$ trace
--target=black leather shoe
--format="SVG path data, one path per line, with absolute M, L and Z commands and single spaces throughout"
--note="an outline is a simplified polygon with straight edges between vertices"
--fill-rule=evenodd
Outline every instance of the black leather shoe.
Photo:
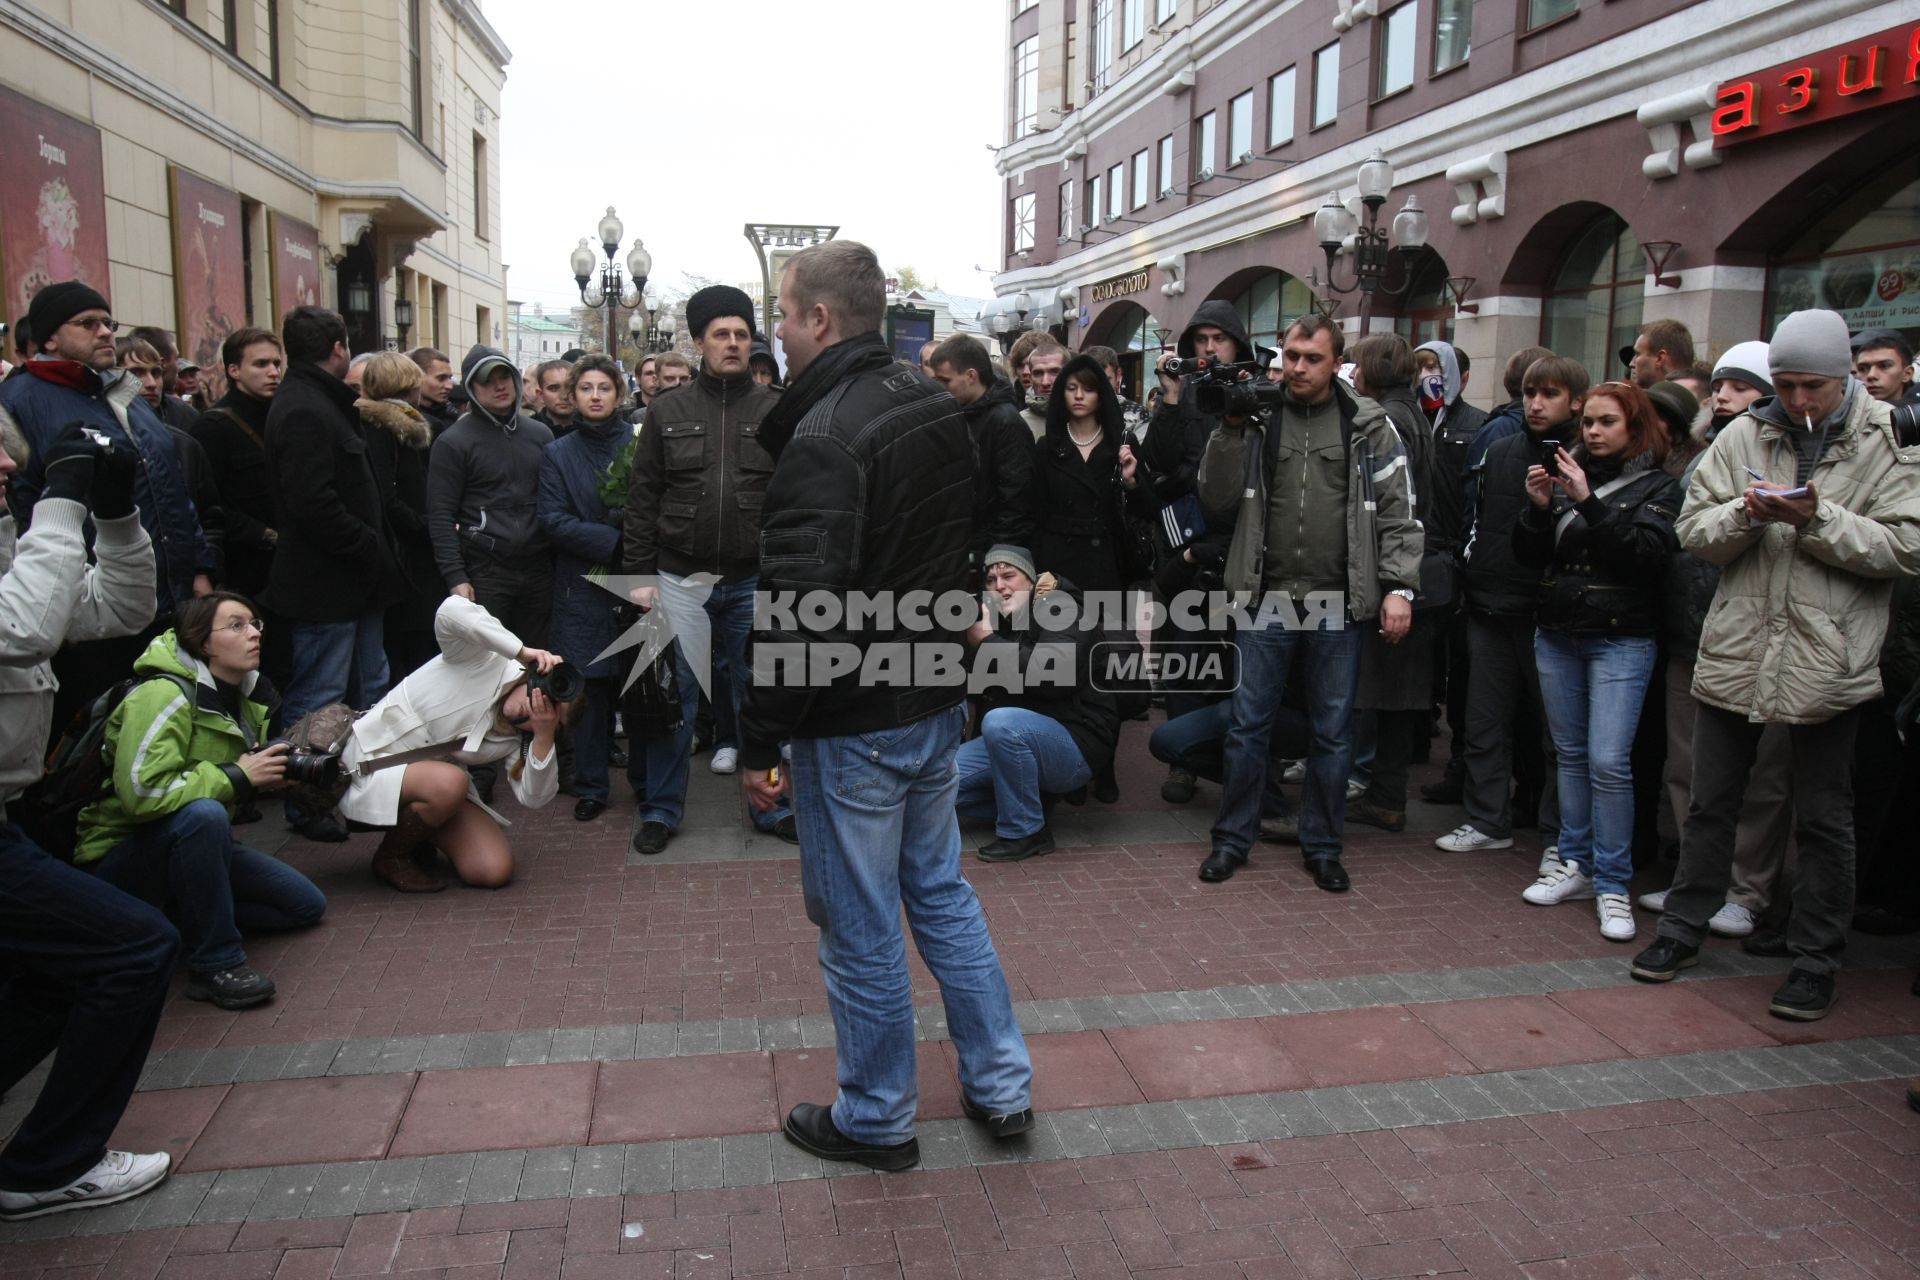
M 1422 786 L 1421 797 L 1429 803 L 1448 805 L 1460 804 L 1463 798 L 1464 782 L 1464 766 L 1457 767 L 1450 760 L 1439 781 Z
M 1193 799 L 1196 789 L 1196 779 L 1192 773 L 1178 768 L 1173 768 L 1161 785 L 1160 793 L 1164 802 L 1171 804 L 1186 804 Z
M 243 962 L 231 968 L 213 973 L 190 975 L 185 993 L 188 999 L 209 1002 L 222 1009 L 240 1010 L 252 1007 L 271 999 L 275 993 L 275 983 Z
M 608 764 L 610 769 L 617 770 L 623 770 L 627 768 L 629 763 L 628 753 L 624 748 L 614 747 L 609 751 Z
M 783 1135 L 788 1141 L 821 1159 L 855 1162 L 880 1171 L 899 1171 L 908 1169 L 919 1163 L 920 1156 L 917 1137 L 895 1145 L 882 1145 L 859 1142 L 842 1134 L 833 1123 L 830 1107 L 801 1102 L 790 1111 L 783 1125 Z
M 584 798 L 579 800 L 574 809 L 574 816 L 577 821 L 587 822 L 593 820 L 605 812 L 608 806 L 605 801 L 589 798 Z
M 1741 941 L 1742 951 L 1752 955 L 1770 958 L 1784 958 L 1790 954 L 1784 932 L 1771 926 L 1762 925 Z
M 1200 866 L 1199 877 L 1203 882 L 1218 883 L 1229 880 L 1248 860 L 1246 855 L 1234 853 L 1228 850 L 1215 848 Z
M 1831 975 L 1820 974 L 1794 967 L 1771 999 L 1769 1011 L 1773 1016 L 1794 1021 L 1813 1021 L 1822 1019 L 1831 1011 L 1836 997 L 1836 983 Z
M 776 835 L 781 840 L 797 846 L 800 842 L 797 832 L 797 823 L 794 816 L 789 815 L 779 819 L 771 830 L 772 834 Z
M 1110 766 L 1095 777 L 1092 784 L 1091 791 L 1094 799 L 1102 803 L 1109 804 L 1116 803 L 1120 795 L 1115 776 Z
M 1308 859 L 1306 866 L 1316 885 L 1322 890 L 1333 893 L 1347 892 L 1351 887 L 1351 880 L 1344 866 L 1338 859 L 1326 858 Z
M 329 812 L 292 827 L 296 833 L 311 841 L 329 843 L 346 842 L 351 836 L 344 822 L 336 812 Z
M 1654 942 L 1640 952 L 1631 963 L 1630 973 L 1633 978 L 1644 982 L 1661 983 L 1672 981 L 1680 970 L 1697 965 L 1699 948 L 1665 937 L 1658 937 Z
M 1056 846 L 1049 829 L 1045 826 L 1025 837 L 1013 838 L 998 838 L 981 847 L 977 855 L 981 860 L 991 862 L 1013 862 L 1050 853 Z
M 993 1113 L 977 1105 L 963 1094 L 962 1099 L 963 1112 L 968 1118 L 985 1126 L 992 1137 L 1003 1140 L 1010 1139 L 1031 1129 L 1034 1123 L 1034 1114 L 1031 1106 L 1018 1112 L 1004 1113 Z
M 650 821 L 642 824 L 632 841 L 634 851 L 643 855 L 655 855 L 664 850 L 672 833 L 670 828 L 663 823 Z

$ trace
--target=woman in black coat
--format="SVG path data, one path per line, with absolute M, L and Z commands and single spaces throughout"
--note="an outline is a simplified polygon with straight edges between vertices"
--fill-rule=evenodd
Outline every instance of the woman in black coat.
M 1069 361 L 1059 375 L 1048 403 L 1046 434 L 1035 442 L 1034 493 L 1035 561 L 1085 592 L 1117 592 L 1147 576 L 1150 566 L 1142 563 L 1126 519 L 1126 503 L 1144 504 L 1137 487 L 1137 463 L 1126 440 L 1119 399 L 1101 367 L 1084 354 Z M 1141 504 L 1140 514 L 1151 515 Z

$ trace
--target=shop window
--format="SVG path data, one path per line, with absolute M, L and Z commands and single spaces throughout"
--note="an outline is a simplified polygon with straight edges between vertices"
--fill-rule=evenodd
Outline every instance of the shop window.
M 1577 12 L 1580 6 L 1580 0 L 1527 0 L 1527 29 L 1532 30 L 1538 28 Z
M 1157 167 L 1160 185 L 1159 194 L 1162 199 L 1174 193 L 1174 140 L 1171 134 L 1161 138 L 1157 145 Z
M 1437 73 L 1466 62 L 1470 53 L 1474 0 L 1436 0 L 1435 11 L 1433 70 Z
M 1015 89 L 1013 141 L 1017 141 L 1035 132 L 1037 120 L 1039 38 L 1035 36 L 1022 41 L 1015 47 L 1013 61 L 1013 80 Z
M 1305 282 L 1283 272 L 1275 271 L 1258 278 L 1232 301 L 1253 343 L 1275 349 L 1280 346 L 1280 335 L 1284 328 L 1314 308 L 1312 291 Z
M 1384 97 L 1410 87 L 1414 76 L 1415 48 L 1417 40 L 1418 0 L 1408 0 L 1378 20 L 1375 97 Z
M 1616 351 L 1633 343 L 1642 320 L 1646 259 L 1632 230 L 1616 215 L 1608 214 L 1590 224 L 1573 242 L 1553 280 L 1543 315 L 1541 344 L 1559 354 L 1581 360 L 1596 383 L 1621 374 Z
M 1920 182 L 1910 164 L 1901 172 L 1889 172 L 1846 197 L 1832 202 L 1810 227 L 1773 257 L 1769 274 L 1767 332 L 1794 309 L 1829 308 L 1844 316 L 1851 330 L 1886 327 L 1902 331 L 1910 341 L 1920 338 Z
M 1194 182 L 1202 182 L 1214 177 L 1217 112 L 1207 112 L 1195 122 L 1193 133 L 1193 148 L 1192 157 Z
M 1034 248 L 1035 225 L 1035 194 L 1030 192 L 1015 197 L 1011 204 L 1011 238 L 1012 252 L 1017 254 L 1030 252 Z
M 1249 90 L 1230 100 L 1228 107 L 1228 167 L 1241 164 L 1251 159 L 1253 154 L 1253 91 Z
M 1295 135 L 1296 105 L 1296 68 L 1290 67 L 1268 78 L 1269 126 L 1268 149 L 1276 148 L 1292 141 Z
M 1151 189 L 1151 175 L 1150 171 L 1151 159 L 1149 151 L 1143 148 L 1131 157 L 1131 208 L 1136 210 L 1144 207 L 1149 201 Z
M 1312 127 L 1317 128 L 1333 123 L 1337 116 L 1339 96 L 1339 68 L 1340 46 L 1337 41 L 1316 51 L 1313 58 L 1314 73 Z

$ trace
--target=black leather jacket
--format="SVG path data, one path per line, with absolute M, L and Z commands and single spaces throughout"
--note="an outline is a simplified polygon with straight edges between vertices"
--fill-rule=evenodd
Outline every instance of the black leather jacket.
M 1571 635 L 1659 635 L 1664 616 L 1664 577 L 1668 562 L 1680 546 L 1673 526 L 1685 496 L 1677 480 L 1660 470 L 1649 453 L 1627 462 L 1624 471 L 1595 464 L 1581 448 L 1572 455 L 1585 466 L 1594 493 L 1576 506 L 1558 488 L 1546 509 L 1529 504 L 1513 532 L 1513 549 L 1519 563 L 1541 569 L 1544 575 L 1537 619 L 1539 627 Z M 1632 477 L 1604 497 L 1597 490 L 1623 473 Z M 1556 527 L 1569 512 L 1573 516 L 1556 540 Z
M 731 380 L 703 373 L 690 382 L 655 396 L 636 447 L 623 526 L 625 571 L 631 574 L 714 572 L 729 580 L 752 575 L 757 563 L 762 505 L 774 461 L 760 439 L 761 425 L 781 393 L 756 384 L 744 373 Z

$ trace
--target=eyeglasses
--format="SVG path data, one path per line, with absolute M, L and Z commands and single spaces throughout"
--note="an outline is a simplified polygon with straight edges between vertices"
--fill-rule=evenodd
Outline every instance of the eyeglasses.
M 110 318 L 92 318 L 90 319 L 76 319 L 66 322 L 72 325 L 90 331 L 98 331 L 110 334 L 117 333 L 121 326 L 119 322 Z
M 218 630 L 238 635 L 249 629 L 257 633 L 263 633 L 265 628 L 264 620 L 255 619 L 237 619 L 227 625 L 218 628 Z

